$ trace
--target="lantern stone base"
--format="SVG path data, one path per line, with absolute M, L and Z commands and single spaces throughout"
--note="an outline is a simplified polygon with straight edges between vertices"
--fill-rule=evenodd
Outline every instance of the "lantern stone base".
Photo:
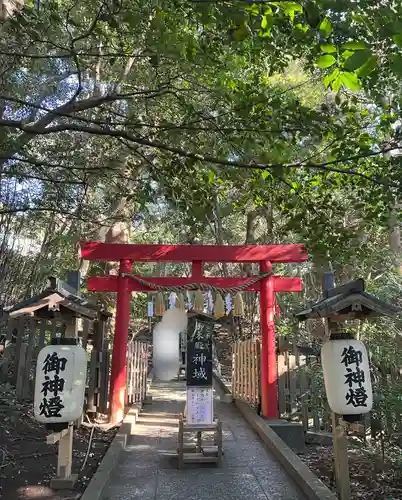
M 302 454 L 306 451 L 304 430 L 302 425 L 294 422 L 290 422 L 286 420 L 279 419 L 275 420 L 267 420 L 268 424 L 272 429 L 286 444 L 293 451 L 298 454 Z
M 50 482 L 50 487 L 55 490 L 71 489 L 74 488 L 78 479 L 78 475 L 77 474 L 73 474 L 67 478 L 60 478 L 56 477 L 51 479 Z

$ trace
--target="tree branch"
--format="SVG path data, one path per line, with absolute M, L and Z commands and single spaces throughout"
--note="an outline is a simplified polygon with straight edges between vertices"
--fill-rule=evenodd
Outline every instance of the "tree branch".
M 45 127 L 33 125 L 28 126 L 16 121 L 12 121 L 0 119 L 0 126 L 10 126 L 32 135 L 45 135 L 67 131 L 74 132 L 125 139 L 131 142 L 163 151 L 175 154 L 181 157 L 227 167 L 233 167 L 245 169 L 263 170 L 278 169 L 282 168 L 289 169 L 300 168 L 313 169 L 344 174 L 363 178 L 377 184 L 390 186 L 392 184 L 383 179 L 377 179 L 353 169 L 344 169 L 335 167 L 334 165 L 382 155 L 393 150 L 400 149 L 399 146 L 393 146 L 388 148 L 384 148 L 376 152 L 371 152 L 358 155 L 348 156 L 325 162 L 320 163 L 308 162 L 299 162 L 288 164 L 275 164 L 252 162 L 247 163 L 220 158 L 210 155 L 199 154 L 166 144 L 155 140 L 151 141 L 144 137 L 136 136 L 123 130 L 112 130 L 108 128 L 82 126 L 73 124 L 61 124 L 50 127 Z

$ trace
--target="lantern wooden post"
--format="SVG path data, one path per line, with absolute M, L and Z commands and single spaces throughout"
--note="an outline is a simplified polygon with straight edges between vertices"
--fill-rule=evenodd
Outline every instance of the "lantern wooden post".
M 347 445 L 347 438 L 345 434 L 345 430 L 343 426 L 339 415 L 334 412 L 331 412 L 334 459 L 335 479 L 338 493 L 341 500 L 350 500 L 351 498 L 350 478 L 349 469 Z M 331 322 L 329 319 L 325 319 L 325 332 L 330 339 L 332 333 L 335 333 L 336 323 Z
M 332 429 L 334 456 L 334 464 L 336 485 L 340 500 L 351 500 L 351 495 L 350 480 L 348 458 L 347 443 L 347 439 L 345 435 L 345 430 L 341 422 L 340 416 L 334 412 L 331 412 L 332 422 Z M 334 287 L 333 275 L 332 271 L 324 273 L 323 292 L 324 297 L 328 296 L 328 291 Z M 330 318 L 325 318 L 324 323 L 325 335 L 329 342 L 332 333 L 336 333 L 337 328 L 337 324 L 332 322 Z
M 47 444 L 53 444 L 58 442 L 57 476 L 51 479 L 50 484 L 53 489 L 58 489 L 73 488 L 78 480 L 78 474 L 72 474 L 73 447 L 74 423 L 70 422 L 67 428 L 58 433 L 53 433 L 47 436 Z M 64 322 L 65 328 L 64 337 L 67 339 L 78 339 L 77 317 L 73 314 L 67 316 Z M 68 277 L 68 284 L 73 287 L 76 294 L 80 296 L 80 274 L 77 272 L 69 272 Z M 78 428 L 81 424 L 82 416 L 75 422 Z

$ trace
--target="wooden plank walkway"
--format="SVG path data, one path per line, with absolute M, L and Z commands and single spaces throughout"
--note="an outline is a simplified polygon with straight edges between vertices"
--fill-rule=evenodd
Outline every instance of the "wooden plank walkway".
M 223 421 L 223 444 L 224 454 L 221 468 L 205 464 L 189 464 L 182 470 L 177 470 L 177 459 L 172 456 L 177 448 L 178 414 L 184 410 L 185 400 L 185 386 L 183 382 L 155 382 L 151 390 L 153 400 L 152 405 L 143 411 L 135 427 L 135 435 L 131 437 L 112 475 L 110 483 L 101 500 L 242 500 L 249 497 L 255 500 L 306 500 L 283 469 L 269 453 L 233 405 L 215 401 L 218 417 Z

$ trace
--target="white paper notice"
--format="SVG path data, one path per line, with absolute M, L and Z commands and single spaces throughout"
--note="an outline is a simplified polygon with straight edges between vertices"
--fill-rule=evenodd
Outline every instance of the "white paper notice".
M 213 389 L 210 387 L 195 387 L 187 387 L 187 424 L 194 425 L 211 425 L 213 422 Z

